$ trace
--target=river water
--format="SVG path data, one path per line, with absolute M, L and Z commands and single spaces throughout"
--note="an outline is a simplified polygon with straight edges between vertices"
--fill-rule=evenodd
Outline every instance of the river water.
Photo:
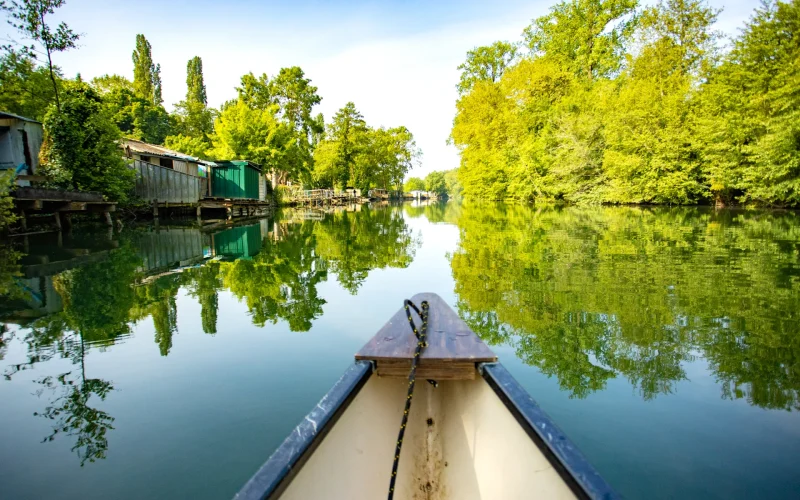
M 176 226 L 126 228 L 121 234 L 98 232 L 32 236 L 0 251 L 0 372 L 0 498 L 218 499 L 231 497 L 344 371 L 357 351 L 409 296 L 424 290 L 439 293 L 495 351 L 499 358 L 618 491 L 628 498 L 800 498 L 800 217 L 797 213 L 679 208 L 545 208 L 450 203 L 426 206 L 361 207 L 358 211 L 327 214 L 293 210 L 246 225 L 212 231 Z

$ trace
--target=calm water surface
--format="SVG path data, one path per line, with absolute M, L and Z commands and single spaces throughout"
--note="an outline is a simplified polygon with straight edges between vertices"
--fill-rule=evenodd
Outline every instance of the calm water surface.
M 438 292 L 490 344 L 505 365 L 623 495 L 630 498 L 799 498 L 800 484 L 800 216 L 794 213 L 694 209 L 582 208 L 552 209 L 451 203 L 447 205 L 388 207 L 333 214 L 294 212 L 215 232 L 183 227 L 128 228 L 121 234 L 93 233 L 32 237 L 0 252 L 0 372 L 0 498 L 230 498 L 352 362 L 352 355 L 414 292 Z

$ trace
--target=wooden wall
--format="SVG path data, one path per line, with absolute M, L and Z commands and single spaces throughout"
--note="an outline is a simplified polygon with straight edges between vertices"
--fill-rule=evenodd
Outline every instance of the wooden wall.
M 155 200 L 159 203 L 197 203 L 200 199 L 206 179 L 191 175 L 138 160 L 133 160 L 133 167 L 136 172 L 135 194 L 141 198 L 151 202 Z

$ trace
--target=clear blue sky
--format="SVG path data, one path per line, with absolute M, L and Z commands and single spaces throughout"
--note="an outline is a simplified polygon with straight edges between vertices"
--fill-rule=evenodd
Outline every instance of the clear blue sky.
M 132 78 L 131 54 L 137 32 L 145 35 L 152 45 L 154 61 L 161 64 L 165 105 L 169 108 L 184 97 L 186 61 L 197 54 L 202 58 L 210 106 L 234 97 L 240 76 L 248 72 L 275 74 L 281 67 L 299 65 L 318 88 L 323 100 L 319 108 L 327 119 L 348 101 L 353 101 L 372 126 L 408 126 L 423 151 L 422 165 L 410 174 L 423 176 L 430 171 L 454 168 L 459 164 L 456 149 L 446 144 L 454 114 L 459 65 L 468 49 L 500 39 L 516 41 L 531 19 L 546 13 L 555 0 L 433 1 L 350 2 L 332 1 L 275 2 L 230 0 L 226 2 L 143 0 L 124 2 L 101 0 L 68 0 L 57 16 L 83 35 L 78 49 L 56 56 L 55 61 L 69 77 L 79 72 L 87 80 L 106 73 L 116 73 Z M 711 0 L 711 5 L 724 8 L 717 28 L 733 35 L 759 2 Z M 4 38 L 14 32 L 7 26 L 1 26 L 0 35 Z

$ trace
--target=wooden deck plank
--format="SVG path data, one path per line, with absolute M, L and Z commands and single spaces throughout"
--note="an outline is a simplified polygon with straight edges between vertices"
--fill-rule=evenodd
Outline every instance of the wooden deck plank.
M 456 369 L 465 362 L 472 363 L 497 361 L 497 357 L 483 342 L 438 295 L 431 293 L 420 293 L 410 299 L 419 306 L 426 299 L 430 307 L 427 338 L 428 346 L 423 350 L 419 366 L 439 370 L 445 370 L 449 367 Z M 382 361 L 395 372 L 399 361 L 411 360 L 416 346 L 416 338 L 410 328 L 404 309 L 400 309 L 354 357 L 359 360 L 370 360 L 377 361 L 380 375 Z M 412 314 L 419 326 L 419 318 Z

